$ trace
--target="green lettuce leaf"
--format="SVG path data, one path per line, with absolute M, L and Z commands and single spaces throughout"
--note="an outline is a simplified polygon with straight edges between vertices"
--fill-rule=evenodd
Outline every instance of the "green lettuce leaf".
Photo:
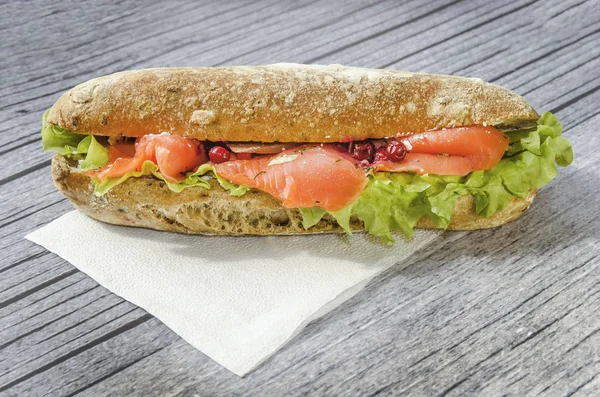
M 57 126 L 47 122 L 47 118 L 49 111 L 48 109 L 43 115 L 42 126 L 42 142 L 43 150 L 49 152 L 54 152 L 63 155 L 68 155 L 79 154 L 78 149 L 79 144 L 87 135 L 76 134 Z
M 326 212 L 325 210 L 319 207 L 314 207 L 310 208 L 298 208 L 303 218 L 303 228 L 307 229 L 313 226 L 319 222 L 325 214 Z
M 79 168 L 84 171 L 101 168 L 108 162 L 108 150 L 96 140 L 94 136 L 88 135 L 76 134 L 57 126 L 47 122 L 47 116 L 50 110 L 47 110 L 43 116 L 41 133 L 43 150 L 77 158 L 85 157 L 79 163 Z
M 127 173 L 118 178 L 107 178 L 101 181 L 92 177 L 92 181 L 95 187 L 94 194 L 98 196 L 102 196 L 116 186 L 133 177 L 152 176 L 165 182 L 168 188 L 175 192 L 180 192 L 186 188 L 193 187 L 201 187 L 206 189 L 210 189 L 210 183 L 202 177 L 210 172 L 215 177 L 223 188 L 229 191 L 231 195 L 240 196 L 246 193 L 250 188 L 244 185 L 236 185 L 224 179 L 217 175 L 213 166 L 209 164 L 203 164 L 194 172 L 187 173 L 185 178 L 182 182 L 176 183 L 167 181 L 159 170 L 157 165 L 151 161 L 146 160 L 142 165 L 141 171 L 135 171 Z
M 511 144 L 503 159 L 490 170 L 474 172 L 464 177 L 429 175 L 418 175 L 410 173 L 388 173 L 380 172 L 369 176 L 369 182 L 359 198 L 341 211 L 330 213 L 345 230 L 349 232 L 349 218 L 354 215 L 363 221 L 368 232 L 387 241 L 393 241 L 392 231 L 399 231 L 409 238 L 413 235 L 416 223 L 423 217 L 428 217 L 436 227 L 445 228 L 449 225 L 456 200 L 462 195 L 471 194 L 475 197 L 477 215 L 488 217 L 505 208 L 514 197 L 526 197 L 532 188 L 537 189 L 547 184 L 557 175 L 557 166 L 567 166 L 573 162 L 573 151 L 569 142 L 561 136 L 563 128 L 555 116 L 549 113 L 544 113 L 538 122 L 537 128 L 510 132 Z M 301 210 L 304 220 L 303 225 L 307 228 L 317 223 L 327 211 L 317 207 Z
M 86 154 L 85 158 L 79 161 L 79 168 L 84 171 L 101 168 L 108 163 L 108 149 L 99 143 L 97 141 L 94 136 L 88 135 L 77 145 L 77 154 Z

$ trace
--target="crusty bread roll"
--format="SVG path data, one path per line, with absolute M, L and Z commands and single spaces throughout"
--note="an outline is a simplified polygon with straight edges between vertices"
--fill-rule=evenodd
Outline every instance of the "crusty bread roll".
M 123 72 L 94 79 L 75 87 L 61 96 L 48 113 L 47 122 L 76 133 L 106 136 L 138 137 L 146 134 L 167 132 L 205 141 L 254 142 L 342 142 L 390 137 L 402 133 L 414 133 L 450 127 L 474 125 L 491 125 L 503 130 L 534 127 L 539 116 L 525 99 L 505 88 L 476 79 L 385 70 L 378 70 L 332 65 L 328 66 L 279 64 L 277 65 L 210 68 L 165 68 Z M 165 183 L 153 177 L 130 178 L 101 197 L 95 196 L 91 179 L 78 170 L 76 161 L 57 154 L 51 163 L 55 185 L 82 211 L 91 217 L 110 223 L 186 233 L 225 235 L 254 234 L 260 235 L 343 232 L 330 214 L 308 230 L 302 228 L 302 216 L 298 210 L 284 207 L 277 199 L 254 188 L 241 197 L 233 197 L 213 179 L 209 190 L 195 187 L 176 193 L 168 189 Z M 459 197 L 449 229 L 469 230 L 494 227 L 516 219 L 529 207 L 535 195 L 533 188 L 525 199 L 514 198 L 509 206 L 489 217 L 480 217 L 475 214 L 475 198 L 470 195 Z M 363 222 L 353 217 L 350 228 L 363 231 Z M 433 224 L 424 217 L 416 227 L 433 228 Z
M 525 99 L 505 88 L 477 79 L 386 70 L 377 70 L 334 65 L 330 66 L 279 64 L 278 65 L 210 68 L 165 68 L 123 72 L 93 79 L 75 87 L 60 97 L 49 113 L 48 122 L 76 133 L 97 135 L 137 137 L 149 133 L 168 132 L 202 140 L 216 141 L 295 142 L 343 142 L 392 136 L 399 133 L 420 132 L 442 128 L 479 124 L 495 126 L 503 130 L 534 126 L 538 115 Z
M 308 229 L 303 229 L 301 213 L 297 210 L 284 207 L 277 199 L 254 188 L 241 197 L 233 197 L 213 179 L 210 190 L 198 187 L 187 188 L 178 194 L 170 190 L 163 181 L 151 177 L 131 178 L 115 187 L 102 197 L 93 195 L 94 188 L 89 177 L 77 170 L 77 162 L 60 155 L 55 155 L 52 162 L 52 174 L 56 187 L 72 201 L 76 208 L 93 218 L 113 224 L 192 234 L 225 235 L 279 235 L 344 232 L 332 217 L 326 214 L 320 222 Z M 449 229 L 456 230 L 471 230 L 495 227 L 517 219 L 527 210 L 536 194 L 532 188 L 528 197 L 521 199 L 515 197 L 509 206 L 489 217 L 475 216 L 475 201 L 472 195 L 461 196 L 456 203 Z M 354 217 L 351 220 L 351 229 L 358 231 L 364 230 L 362 222 Z M 426 217 L 416 225 L 421 228 L 436 228 Z

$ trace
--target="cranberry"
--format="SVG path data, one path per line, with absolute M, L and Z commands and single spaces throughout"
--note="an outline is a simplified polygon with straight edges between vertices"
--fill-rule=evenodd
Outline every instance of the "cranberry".
M 210 149 L 209 154 L 210 161 L 216 164 L 221 163 L 222 163 L 229 160 L 230 158 L 230 152 L 225 148 L 221 146 L 215 146 Z
M 387 150 L 387 156 L 389 160 L 399 162 L 404 158 L 407 152 L 406 146 L 402 142 L 398 140 L 393 140 L 388 143 Z
M 372 142 L 368 141 L 364 141 L 360 142 L 352 142 L 349 147 L 350 153 L 352 157 L 358 160 L 367 160 L 371 162 L 375 153 L 375 147 Z
M 236 153 L 237 159 L 240 160 L 250 160 L 252 157 L 252 153 Z
M 376 152 L 374 158 L 374 162 L 383 161 L 387 161 L 388 159 L 388 155 L 386 147 L 380 147 Z

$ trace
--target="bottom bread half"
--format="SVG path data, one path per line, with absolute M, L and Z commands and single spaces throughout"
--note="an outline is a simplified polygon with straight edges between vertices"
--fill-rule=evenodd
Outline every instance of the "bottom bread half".
M 297 210 L 286 208 L 276 199 L 267 193 L 254 189 L 239 197 L 232 196 L 213 179 L 209 181 L 211 189 L 196 187 L 187 188 L 179 193 L 169 190 L 165 183 L 153 177 L 130 178 L 101 197 L 94 195 L 91 179 L 78 170 L 76 161 L 56 154 L 52 162 L 52 173 L 55 184 L 60 191 L 71 200 L 75 207 L 91 217 L 107 223 L 191 234 L 224 235 L 278 235 L 345 232 L 328 213 L 320 222 L 308 229 L 303 229 L 301 213 Z M 457 230 L 471 230 L 495 227 L 517 219 L 527 210 L 536 194 L 533 188 L 525 199 L 516 198 L 504 209 L 489 217 L 480 217 L 475 214 L 475 201 L 473 196 L 466 195 L 457 199 L 449 229 Z M 351 229 L 358 231 L 364 230 L 361 221 L 354 216 L 351 220 Z M 436 228 L 429 219 L 423 218 L 418 223 L 418 228 Z

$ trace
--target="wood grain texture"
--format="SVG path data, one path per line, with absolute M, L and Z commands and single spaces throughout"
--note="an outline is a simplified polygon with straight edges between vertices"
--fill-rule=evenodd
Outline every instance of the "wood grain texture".
M 222 395 L 449 395 L 557 395 L 591 396 L 600 394 L 600 174 L 600 135 L 595 132 L 600 121 L 600 10 L 595 0 L 507 1 L 464 0 L 348 1 L 303 0 L 295 2 L 261 1 L 144 2 L 122 1 L 3 2 L 0 6 L 0 98 L 0 201 L 0 396 Z M 554 110 L 565 126 L 565 134 L 573 143 L 577 160 L 540 193 L 533 206 L 521 220 L 497 230 L 445 234 L 440 244 L 387 271 L 351 300 L 308 327 L 276 355 L 244 379 L 237 378 L 182 341 L 156 319 L 109 292 L 59 258 L 24 240 L 22 236 L 69 210 L 71 205 L 51 186 L 49 155 L 40 151 L 39 128 L 41 115 L 65 90 L 92 77 L 131 68 L 198 65 L 261 64 L 281 61 L 343 64 L 477 76 L 522 93 L 539 111 Z

